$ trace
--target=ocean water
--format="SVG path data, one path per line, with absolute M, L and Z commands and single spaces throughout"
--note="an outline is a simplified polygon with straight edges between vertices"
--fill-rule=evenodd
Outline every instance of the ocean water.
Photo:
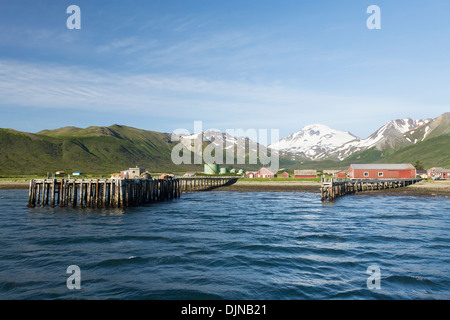
M 383 195 L 350 195 L 329 203 L 321 203 L 319 194 L 286 192 L 206 192 L 183 194 L 181 199 L 137 208 L 117 209 L 27 208 L 27 190 L 0 190 L 0 299 L 238 299 L 267 300 L 330 299 L 450 299 L 450 199 L 442 197 L 414 197 Z M 69 290 L 66 280 L 73 275 L 66 270 L 71 264 L 79 267 L 81 289 Z M 367 273 L 371 266 L 379 269 L 377 274 Z

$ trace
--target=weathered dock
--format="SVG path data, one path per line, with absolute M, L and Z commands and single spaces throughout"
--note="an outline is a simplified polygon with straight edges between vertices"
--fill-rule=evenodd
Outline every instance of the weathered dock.
M 229 176 L 217 177 L 200 176 L 198 177 L 181 177 L 177 178 L 180 182 L 180 186 L 181 192 L 188 192 L 205 191 L 212 190 L 218 187 L 230 185 L 235 183 L 239 178 L 234 176 L 228 177 Z
M 234 183 L 238 178 L 214 177 L 190 177 L 188 178 L 162 179 L 119 179 L 115 178 L 109 179 L 35 179 L 30 181 L 28 207 L 42 206 L 59 207 L 116 208 L 144 205 L 151 202 L 172 200 L 180 197 L 183 192 L 193 192 L 210 190 L 220 186 Z
M 321 189 L 321 200 L 323 201 L 327 200 L 332 201 L 337 198 L 345 195 L 360 192 L 389 189 L 405 187 L 409 185 L 414 184 L 422 180 L 421 178 L 413 179 L 406 179 L 364 180 L 350 180 L 343 181 L 335 180 L 331 178 L 330 180 L 322 180 Z

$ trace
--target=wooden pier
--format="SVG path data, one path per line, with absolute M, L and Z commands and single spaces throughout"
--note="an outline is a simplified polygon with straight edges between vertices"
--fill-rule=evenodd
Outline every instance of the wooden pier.
M 172 200 L 180 197 L 183 192 L 207 191 L 222 186 L 234 183 L 239 178 L 233 177 L 192 177 L 184 178 L 166 179 L 68 179 L 38 179 L 30 181 L 28 207 L 42 206 L 59 207 L 117 208 L 144 205 L 151 202 Z
M 352 193 L 371 191 L 405 187 L 409 185 L 414 184 L 422 180 L 421 178 L 413 179 L 399 179 L 393 180 L 389 179 L 383 180 L 361 180 L 339 181 L 335 181 L 332 177 L 329 181 L 325 180 L 322 180 L 321 189 L 321 200 L 323 201 L 327 200 L 332 201 L 337 198 L 349 194 L 354 194 Z

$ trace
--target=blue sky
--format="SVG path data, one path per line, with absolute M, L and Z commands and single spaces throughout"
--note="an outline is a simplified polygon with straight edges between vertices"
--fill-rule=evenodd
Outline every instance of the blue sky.
M 319 123 L 365 138 L 388 120 L 409 117 L 417 119 L 435 117 L 449 110 L 450 74 L 450 2 L 442 0 L 418 1 L 298 1 L 213 1 L 79 1 L 39 1 L 1 0 L 0 8 L 0 127 L 32 132 L 60 127 L 122 124 L 155 131 L 170 132 L 180 127 L 193 131 L 194 120 L 202 120 L 204 129 L 280 129 L 281 138 L 307 125 Z M 81 8 L 81 30 L 68 30 L 66 8 L 73 3 Z M 373 3 L 381 8 L 381 30 L 368 30 L 366 8 Z

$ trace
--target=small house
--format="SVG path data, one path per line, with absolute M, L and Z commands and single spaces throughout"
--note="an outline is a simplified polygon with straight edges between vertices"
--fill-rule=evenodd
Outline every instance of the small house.
M 246 178 L 254 178 L 255 176 L 255 172 L 246 172 Z
M 270 169 L 266 168 L 261 168 L 255 175 L 255 177 L 260 178 L 272 178 L 276 177 L 276 174 L 271 171 Z
M 340 170 L 342 171 L 337 171 L 333 174 L 333 178 L 342 179 L 343 179 L 347 178 L 348 170 Z
M 282 178 L 289 178 L 290 177 L 289 173 L 285 171 L 285 173 L 284 171 L 281 175 Z
M 56 170 L 55 175 L 65 175 L 65 172 L 63 171 L 57 171 Z
M 76 171 L 71 174 L 74 176 L 79 176 L 83 174 L 81 171 Z
M 317 171 L 315 170 L 294 170 L 294 178 L 317 178 Z
M 426 179 L 428 178 L 428 174 L 427 170 L 416 170 L 416 177 Z
M 120 177 L 122 179 L 138 179 L 141 175 L 141 174 L 145 172 L 146 170 L 142 168 L 129 168 L 128 170 L 122 171 L 121 170 Z
M 439 167 L 433 167 L 427 171 L 427 174 L 428 178 L 437 179 L 450 179 L 450 169 L 447 169 Z

